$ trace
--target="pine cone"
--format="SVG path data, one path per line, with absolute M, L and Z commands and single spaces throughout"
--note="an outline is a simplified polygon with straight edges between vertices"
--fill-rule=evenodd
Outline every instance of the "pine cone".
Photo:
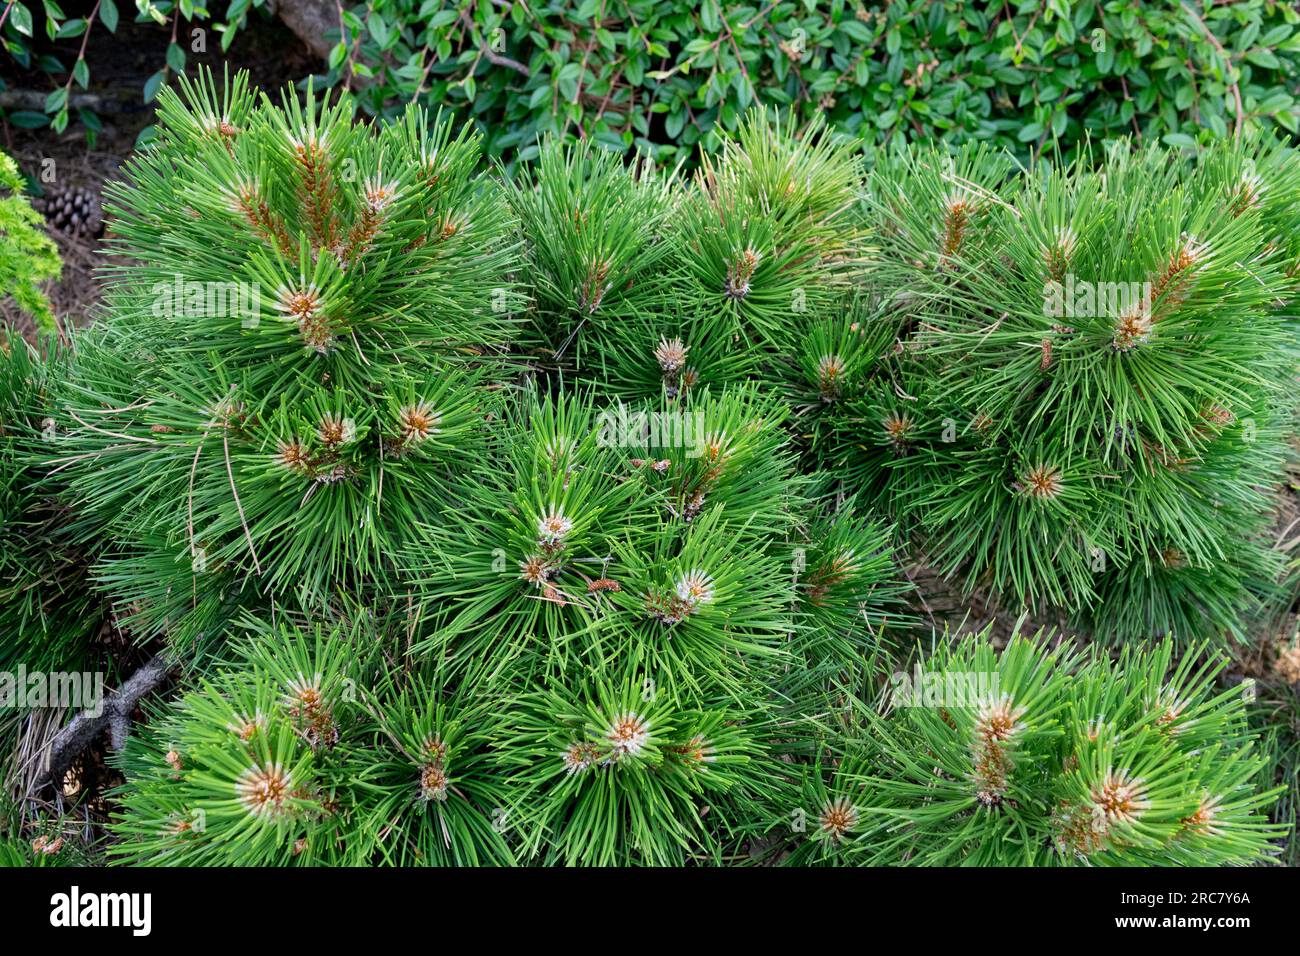
M 43 214 L 52 229 L 71 235 L 92 237 L 100 235 L 103 231 L 102 208 L 98 192 L 86 187 L 69 187 L 51 186 L 43 197 L 34 197 L 32 207 Z

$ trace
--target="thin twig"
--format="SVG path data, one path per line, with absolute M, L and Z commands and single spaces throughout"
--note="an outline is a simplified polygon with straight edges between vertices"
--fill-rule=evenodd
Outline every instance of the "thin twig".
M 1208 41 L 1223 58 L 1225 66 L 1225 79 L 1232 69 L 1232 59 L 1220 41 L 1212 32 L 1204 21 L 1186 2 L 1179 4 L 1199 27 Z M 1234 138 L 1239 138 L 1241 133 L 1244 120 L 1244 112 L 1242 98 L 1238 84 L 1234 80 L 1227 86 L 1234 96 L 1235 110 L 1236 115 L 1233 134 Z

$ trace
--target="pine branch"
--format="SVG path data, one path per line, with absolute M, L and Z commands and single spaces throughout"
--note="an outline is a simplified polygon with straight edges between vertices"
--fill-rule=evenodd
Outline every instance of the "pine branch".
M 141 699 L 166 683 L 176 664 L 164 655 L 159 653 L 138 669 L 114 692 L 103 701 L 99 715 L 78 714 L 51 740 L 45 760 L 46 769 L 38 779 L 36 789 L 58 784 L 80 754 L 107 728 L 111 747 L 115 750 L 122 750 L 130 733 L 133 712 Z

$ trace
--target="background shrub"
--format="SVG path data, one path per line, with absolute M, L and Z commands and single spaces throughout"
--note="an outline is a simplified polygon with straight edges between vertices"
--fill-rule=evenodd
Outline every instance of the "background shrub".
M 41 288 L 41 283 L 59 276 L 62 267 L 54 243 L 39 229 L 40 217 L 31 207 L 23 191 L 23 180 L 16 165 L 9 156 L 0 152 L 0 301 L 11 298 L 22 313 L 31 317 L 44 331 L 54 331 L 56 324 L 49 302 Z
M 1182 146 L 1253 124 L 1297 129 L 1296 102 L 1284 89 L 1294 85 L 1300 53 L 1293 6 L 1261 0 L 1202 8 L 1201 2 L 1125 3 L 1026 0 L 1018 4 L 917 0 L 884 4 L 807 0 L 772 4 L 642 0 L 556 0 L 543 4 L 460 3 L 452 10 L 428 0 L 382 0 L 352 8 L 346 42 L 339 41 L 330 58 L 331 80 L 357 71 L 363 79 L 362 104 L 369 112 L 392 115 L 412 97 L 459 105 L 486 128 L 489 153 L 533 156 L 540 132 L 588 137 L 618 149 L 636 148 L 662 161 L 693 160 L 696 144 L 710 152 L 720 145 L 719 132 L 736 130 L 752 103 L 793 108 L 804 120 L 822 112 L 837 129 L 869 145 L 902 136 L 912 140 L 988 141 L 1023 155 L 1057 137 L 1069 152 L 1079 140 L 1125 133 Z
M 868 145 L 894 139 L 992 142 L 1025 156 L 1058 138 L 1068 153 L 1079 140 L 1123 133 L 1182 146 L 1256 124 L 1296 132 L 1299 113 L 1292 93 L 1300 60 L 1299 14 L 1292 5 L 1262 0 L 1213 5 L 1197 0 L 1144 3 L 1056 0 L 1009 3 L 913 0 L 883 4 L 794 0 L 769 4 L 679 0 L 555 0 L 548 3 L 421 0 L 375 0 L 340 10 L 317 10 L 334 44 L 323 66 L 329 81 L 359 91 L 365 111 L 391 118 L 410 100 L 450 105 L 482 126 L 490 155 L 531 158 L 541 133 L 587 138 L 619 150 L 636 149 L 672 163 L 719 147 L 719 133 L 735 130 L 753 103 L 792 108 L 802 120 L 823 113 L 833 127 Z M 85 44 L 105 42 L 118 28 L 120 7 L 111 0 L 69 14 L 52 0 L 0 4 L 4 47 L 22 69 L 44 73 L 49 88 L 43 111 L 20 108 L 7 117 L 15 126 L 64 128 L 78 119 L 93 137 L 101 123 L 90 110 L 73 108 L 74 94 L 91 83 Z M 193 58 L 228 49 L 240 30 L 270 15 L 265 0 L 233 0 L 223 12 L 166 0 L 141 4 L 136 20 L 175 28 L 142 92 L 146 102 Z M 214 33 L 195 50 L 194 30 Z M 320 50 L 319 36 L 303 37 Z

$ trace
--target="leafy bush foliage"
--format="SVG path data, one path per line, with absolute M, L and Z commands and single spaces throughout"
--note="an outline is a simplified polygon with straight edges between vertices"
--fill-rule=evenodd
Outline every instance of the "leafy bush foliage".
M 417 95 L 433 103 L 457 103 L 489 131 L 488 152 L 532 157 L 538 134 L 582 136 L 617 150 L 634 150 L 670 164 L 713 153 L 739 129 L 750 106 L 792 108 L 803 121 L 819 115 L 863 146 L 894 139 L 986 142 L 1022 153 L 1057 138 L 1067 152 L 1082 139 L 1132 134 L 1181 146 L 1249 124 L 1297 130 L 1297 105 L 1290 93 L 1300 48 L 1294 9 L 1264 0 L 1228 5 L 1059 2 L 1020 4 L 788 2 L 761 5 L 707 0 L 702 4 L 554 0 L 544 4 L 467 4 L 451 9 L 394 0 L 354 11 L 329 63 L 336 78 L 359 66 L 376 79 L 361 94 L 367 110 L 381 115 Z
M 41 4 L 11 0 L 0 15 L 0 32 L 5 50 L 23 70 L 40 71 L 53 85 L 40 110 L 24 109 L 10 111 L 4 118 L 19 128 L 38 129 L 46 126 L 61 135 L 75 116 L 84 128 L 88 143 L 93 146 L 104 125 L 93 109 L 73 106 L 76 89 L 87 90 L 92 80 L 86 53 L 92 37 L 105 31 L 116 35 L 121 16 L 117 0 L 97 0 L 89 11 L 75 11 L 84 15 L 68 15 L 55 0 L 41 0 Z M 207 52 L 206 24 L 212 17 L 205 6 L 184 0 L 178 3 L 141 0 L 135 5 L 138 22 L 172 27 L 171 39 L 157 70 L 147 79 L 142 92 L 144 103 L 152 103 L 170 78 L 184 75 L 187 63 L 186 38 L 193 44 L 190 52 Z M 213 23 L 213 28 L 220 36 L 220 51 L 227 50 L 238 32 L 247 26 L 250 13 L 266 15 L 269 11 L 263 0 L 232 0 L 227 7 L 225 20 Z M 45 44 L 81 38 L 71 67 Z M 147 126 L 143 141 L 149 140 L 154 128 Z M 104 38 L 105 43 L 122 42 Z
M 902 137 L 917 142 L 978 140 L 1023 153 L 1058 140 L 1068 154 L 1079 141 L 1127 134 L 1182 147 L 1242 128 L 1276 126 L 1295 134 L 1300 116 L 1293 94 L 1300 48 L 1295 9 L 1269 0 L 1206 5 L 1196 0 L 1155 4 L 1061 0 L 996 4 L 914 0 L 885 4 L 785 0 L 774 4 L 580 0 L 498 4 L 383 0 L 344 8 L 325 78 L 358 90 L 366 112 L 391 119 L 411 99 L 448 106 L 479 124 L 491 156 L 532 158 L 540 136 L 582 137 L 617 151 L 634 150 L 670 165 L 716 152 L 753 105 L 793 109 L 801 122 L 819 114 L 862 146 Z M 66 40 L 118 26 L 115 0 L 99 0 L 97 21 L 67 14 L 49 0 L 34 15 L 26 2 L 13 3 L 3 29 L 6 48 L 23 68 L 43 70 L 55 82 L 43 112 L 21 111 L 8 118 L 19 125 L 68 126 L 70 95 L 90 82 L 84 51 L 72 65 L 34 48 L 33 33 Z M 182 38 L 211 19 L 202 6 L 145 4 L 138 17 L 165 25 L 178 18 Z M 223 49 L 267 8 L 261 0 L 236 0 L 213 26 Z M 172 42 L 144 90 L 146 103 L 187 64 L 185 45 Z M 84 108 L 73 113 L 93 136 L 101 124 Z
M 60 275 L 61 263 L 54 242 L 41 231 L 41 216 L 33 210 L 23 194 L 24 182 L 15 163 L 8 155 L 0 151 L 0 285 L 6 298 L 11 299 L 23 313 L 30 316 L 44 332 L 56 331 L 56 322 L 48 300 L 41 290 L 41 284 Z

